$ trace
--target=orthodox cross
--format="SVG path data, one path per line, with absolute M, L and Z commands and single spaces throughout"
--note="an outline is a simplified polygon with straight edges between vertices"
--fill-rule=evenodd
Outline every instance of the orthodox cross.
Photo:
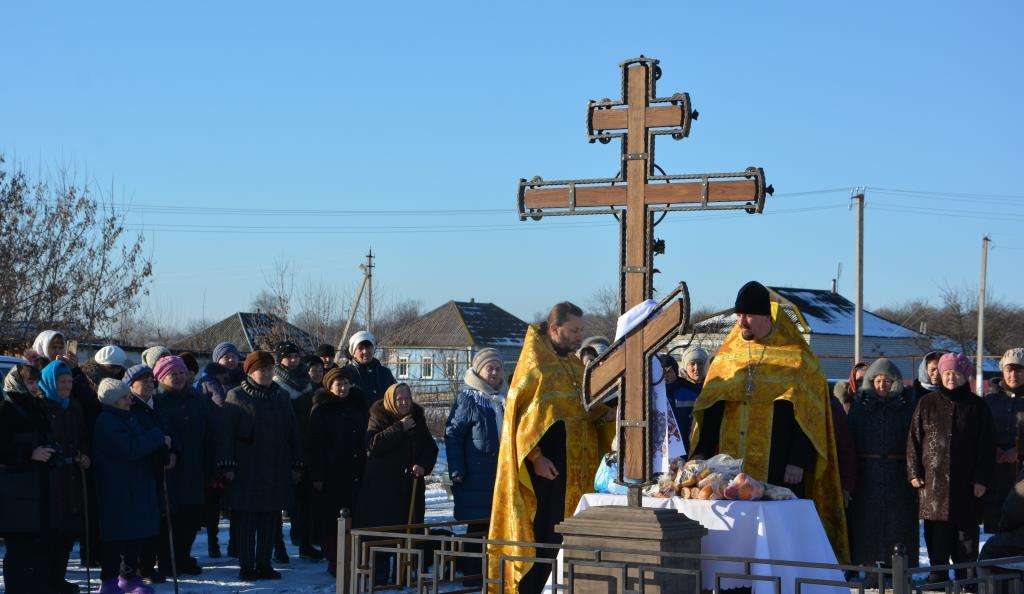
M 620 309 L 622 313 L 653 295 L 653 253 L 664 253 L 664 243 L 654 238 L 655 214 L 682 211 L 742 209 L 750 213 L 762 213 L 766 196 L 774 191 L 766 184 L 763 169 L 751 167 L 741 172 L 674 175 L 655 175 L 654 150 L 657 135 L 670 135 L 677 140 L 687 137 L 692 123 L 698 116 L 685 92 L 659 98 L 656 94 L 656 80 L 662 75 L 658 60 L 642 57 L 622 62 L 622 99 L 589 101 L 587 113 L 588 141 L 605 144 L 616 138 L 622 139 L 620 173 L 612 178 L 563 180 L 519 179 L 518 204 L 520 219 L 592 214 L 611 214 L 620 221 Z M 583 400 L 588 409 L 617 392 L 620 396 L 617 415 L 619 482 L 630 486 L 631 503 L 638 505 L 640 488 L 651 482 L 649 423 L 650 356 L 687 325 L 689 300 L 685 285 L 681 285 L 641 324 L 586 367 Z

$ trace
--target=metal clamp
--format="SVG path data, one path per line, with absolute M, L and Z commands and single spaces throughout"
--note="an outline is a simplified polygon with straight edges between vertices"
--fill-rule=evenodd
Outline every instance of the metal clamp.
M 634 160 L 648 160 L 648 153 L 629 153 L 623 155 L 623 160 L 631 161 Z
M 636 273 L 645 274 L 649 271 L 648 267 L 644 266 L 622 266 L 622 273 Z

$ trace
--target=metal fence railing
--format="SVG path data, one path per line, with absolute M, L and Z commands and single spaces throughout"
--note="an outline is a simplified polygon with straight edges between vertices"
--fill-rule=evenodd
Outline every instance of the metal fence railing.
M 791 560 L 664 552 L 616 546 L 582 546 L 488 540 L 485 533 L 487 520 L 434 522 L 422 524 L 353 529 L 345 512 L 339 521 L 336 594 L 364 594 L 392 590 L 413 590 L 421 594 L 443 592 L 450 594 L 491 591 L 505 592 L 506 580 L 504 571 L 489 576 L 488 559 L 498 555 L 498 566 L 504 568 L 507 561 L 528 561 L 553 565 L 549 591 L 559 594 L 594 591 L 595 579 L 603 591 L 635 594 L 666 593 L 665 583 L 686 584 L 682 591 L 697 594 L 711 592 L 716 594 L 739 587 L 760 594 L 806 594 L 841 589 L 860 594 L 872 589 L 884 594 L 920 594 L 927 591 L 988 594 L 1024 594 L 1024 556 L 931 567 L 915 567 L 899 549 L 885 565 L 868 566 L 814 563 Z M 510 555 L 501 550 L 506 547 L 525 547 L 535 555 Z M 929 582 L 929 576 L 946 575 L 946 579 Z M 716 569 L 704 571 L 704 565 L 713 565 Z M 546 549 L 552 556 L 536 554 Z

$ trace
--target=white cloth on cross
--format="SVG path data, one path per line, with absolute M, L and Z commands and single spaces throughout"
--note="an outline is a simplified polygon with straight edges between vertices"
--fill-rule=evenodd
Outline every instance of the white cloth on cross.
M 657 357 L 652 355 L 650 362 L 651 376 L 649 423 L 650 450 L 652 455 L 651 468 L 653 473 L 668 473 L 670 469 L 670 460 L 686 456 L 686 449 L 674 414 L 668 402 L 664 379 L 664 371 Z M 617 323 L 615 341 L 619 339 L 646 320 L 657 306 L 657 301 L 647 300 L 636 305 L 619 317 Z

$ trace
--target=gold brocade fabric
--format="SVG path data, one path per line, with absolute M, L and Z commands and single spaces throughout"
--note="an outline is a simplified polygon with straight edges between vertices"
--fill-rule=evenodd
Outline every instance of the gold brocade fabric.
M 705 410 L 718 402 L 725 401 L 719 441 L 719 452 L 743 459 L 743 470 L 758 480 L 766 481 L 770 452 L 773 403 L 779 399 L 792 402 L 797 423 L 809 438 L 817 453 L 813 477 L 805 477 L 806 495 L 813 500 L 839 563 L 849 563 L 849 555 L 835 438 L 826 380 L 820 370 L 819 362 L 791 319 L 773 302 L 771 306 L 773 329 L 769 336 L 759 341 L 747 341 L 742 338 L 738 325 L 734 326 L 715 356 L 702 390 L 694 406 L 691 444 L 698 444 Z
M 582 495 L 593 490 L 593 479 L 599 460 L 595 428 L 582 404 L 582 363 L 575 354 L 560 359 L 555 353 L 547 337 L 535 326 L 530 325 L 507 397 L 488 537 L 493 540 L 534 542 L 533 523 L 537 507 L 530 477 L 526 467 L 526 456 L 539 442 L 549 427 L 560 420 L 565 423 L 567 466 L 565 505 L 565 517 L 571 517 Z M 505 592 L 516 592 L 520 581 L 533 563 L 517 561 L 500 564 L 500 555 L 535 556 L 534 547 L 490 545 L 488 575 L 496 579 L 504 569 Z M 492 593 L 498 592 L 497 584 L 489 586 Z

